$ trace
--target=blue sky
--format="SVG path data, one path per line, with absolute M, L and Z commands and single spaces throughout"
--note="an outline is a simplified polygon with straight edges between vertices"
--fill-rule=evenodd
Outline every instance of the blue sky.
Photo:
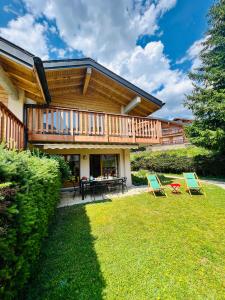
M 117 0 L 112 1 L 102 0 L 60 0 L 56 1 L 50 0 L 0 0 L 0 35 L 19 45 L 44 59 L 76 58 L 84 56 L 92 57 L 104 65 L 157 97 L 166 103 L 165 107 L 155 114 L 162 117 L 172 118 L 176 116 L 192 116 L 190 112 L 182 105 L 186 95 L 192 91 L 192 85 L 187 76 L 188 71 L 198 66 L 200 62 L 198 55 L 201 48 L 201 42 L 207 28 L 206 15 L 214 0 L 199 0 L 195 1 L 185 0 Z

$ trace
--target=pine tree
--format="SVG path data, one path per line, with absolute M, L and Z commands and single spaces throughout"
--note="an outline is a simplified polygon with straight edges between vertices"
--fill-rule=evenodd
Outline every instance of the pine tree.
M 201 62 L 201 66 L 193 72 L 189 74 L 189 78 L 193 81 L 194 88 L 191 95 L 187 96 L 186 103 L 187 107 L 192 110 L 195 120 L 192 125 L 186 129 L 188 135 L 191 142 L 196 145 L 201 146 L 224 153 L 225 153 L 225 0 L 218 0 L 212 7 L 209 12 L 208 17 L 209 28 L 206 34 L 206 38 L 203 44 L 203 48 L 200 54 Z

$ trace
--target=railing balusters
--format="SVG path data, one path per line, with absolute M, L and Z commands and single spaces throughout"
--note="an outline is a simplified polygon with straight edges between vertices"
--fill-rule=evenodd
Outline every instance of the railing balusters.
M 85 136 L 87 136 L 87 141 L 96 141 L 103 142 L 107 141 L 112 142 L 139 143 L 143 142 L 144 143 L 158 143 L 161 135 L 161 126 L 160 121 L 134 116 L 110 114 L 98 112 L 93 112 L 50 106 L 46 108 L 31 106 L 28 109 L 28 129 L 32 139 L 32 134 L 38 134 L 36 135 L 45 134 L 70 135 L 75 137 L 74 141 L 85 141 Z M 10 129 L 10 122 L 5 122 L 8 127 L 7 135 L 11 135 L 15 136 L 14 131 L 19 131 L 14 127 Z M 96 138 L 91 138 L 91 136 L 99 136 L 99 140 Z M 81 140 L 78 136 L 84 136 Z M 61 140 L 58 136 L 56 140 Z M 13 129 L 13 133 L 9 131 Z
M 24 130 L 25 126 L 1 101 L 0 103 L 0 143 L 5 142 L 7 147 L 10 149 L 14 149 L 21 150 L 24 148 L 24 142 L 23 144 L 24 138 Z

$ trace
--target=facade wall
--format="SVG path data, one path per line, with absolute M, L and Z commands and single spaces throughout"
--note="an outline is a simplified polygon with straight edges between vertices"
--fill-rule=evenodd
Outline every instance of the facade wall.
M 23 90 L 19 90 L 18 94 L 18 98 L 16 99 L 10 95 L 9 94 L 8 101 L 8 107 L 19 120 L 23 122 L 23 111 L 24 103 L 25 99 L 24 92 Z
M 90 154 L 118 154 L 119 156 L 119 175 L 123 177 L 123 176 L 127 177 L 127 186 L 131 186 L 132 183 L 131 178 L 130 155 L 130 153 L 129 149 L 85 149 L 87 148 L 81 149 L 77 149 L 73 148 L 75 149 L 54 149 L 44 150 L 47 152 L 51 154 L 80 154 L 80 177 L 84 177 L 82 176 L 89 177 L 90 175 Z
M 8 107 L 8 95 L 2 87 L 0 85 L 0 100 L 4 105 Z

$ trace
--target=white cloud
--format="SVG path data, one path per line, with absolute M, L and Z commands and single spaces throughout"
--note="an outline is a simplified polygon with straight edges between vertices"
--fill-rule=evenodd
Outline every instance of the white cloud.
M 203 48 L 203 43 L 206 41 L 207 37 L 200 39 L 196 41 L 190 46 L 185 55 L 185 56 L 178 61 L 177 60 L 177 64 L 181 64 L 187 61 L 191 61 L 192 63 L 192 65 L 191 70 L 193 71 L 200 66 L 201 62 L 199 54 Z
M 176 4 L 176 0 L 160 0 L 156 1 L 150 0 L 145 1 L 143 5 L 143 0 L 116 0 L 112 1 L 98 0 L 93 1 L 89 0 L 69 0 L 71 1 L 61 0 L 56 1 L 50 0 L 23 0 L 29 12 L 29 14 L 10 22 L 5 30 L 5 37 L 35 53 L 45 58 L 49 52 L 55 52 L 61 57 L 66 56 L 69 50 L 78 50 L 83 52 L 85 56 L 89 56 L 97 60 L 104 65 L 165 102 L 167 104 L 155 114 L 161 117 L 190 116 L 190 113 L 182 104 L 186 94 L 190 93 L 192 89 L 192 85 L 186 74 L 178 69 L 172 69 L 170 61 L 164 52 L 164 46 L 161 41 L 155 42 L 150 42 L 144 49 L 136 45 L 137 38 L 144 34 L 152 35 L 155 34 L 160 37 L 160 29 L 157 23 L 161 17 Z M 59 35 L 67 45 L 65 50 L 56 48 L 48 49 L 45 36 L 45 26 L 34 21 L 43 14 L 48 19 L 55 22 L 57 28 L 49 26 L 48 30 Z M 194 68 L 199 62 L 198 55 L 200 47 L 200 41 L 196 41 L 188 50 L 183 60 L 190 60 Z M 34 31 L 33 37 L 37 35 L 36 26 L 39 26 L 39 33 L 38 42 L 30 44 L 30 30 Z M 19 23 L 26 23 L 26 18 L 30 20 L 31 29 L 28 29 L 28 20 L 26 26 L 18 26 Z M 16 35 L 14 29 L 18 31 Z
M 139 35 L 144 34 L 149 34 L 151 35 L 157 31 L 158 27 L 157 23 L 160 16 L 175 5 L 176 0 L 158 0 L 157 2 L 148 0 L 143 5 L 143 1 L 123 0 L 115 0 L 111 1 L 99 0 L 92 1 L 74 0 L 60 0 L 56 1 L 50 0 L 43 1 L 29 0 L 23 0 L 30 12 L 36 15 L 44 14 L 48 18 L 56 22 L 61 38 L 71 47 L 83 52 L 85 56 L 90 56 L 104 62 L 109 62 L 123 51 L 131 51 L 135 46 Z
M 143 89 L 153 94 L 158 98 L 167 103 L 161 110 L 156 113 L 156 115 L 161 117 L 184 116 L 190 115 L 190 113 L 187 109 L 183 107 L 183 102 L 186 94 L 190 93 L 192 89 L 192 84 L 186 74 L 178 70 L 171 70 L 170 62 L 164 53 L 164 45 L 160 42 L 149 42 L 144 49 L 139 46 L 135 47 L 132 53 L 125 53 L 109 64 L 108 68 L 112 69 Z
M 65 58 L 67 51 L 67 49 L 52 47 L 54 48 L 52 48 L 49 50 L 53 53 L 56 53 L 59 59 L 60 58 Z
M 35 22 L 35 18 L 30 13 L 12 20 L 8 23 L 6 27 L 0 27 L 0 35 L 12 42 L 38 56 L 44 59 L 48 59 L 48 49 L 46 37 L 45 38 L 46 25 L 41 24 Z

